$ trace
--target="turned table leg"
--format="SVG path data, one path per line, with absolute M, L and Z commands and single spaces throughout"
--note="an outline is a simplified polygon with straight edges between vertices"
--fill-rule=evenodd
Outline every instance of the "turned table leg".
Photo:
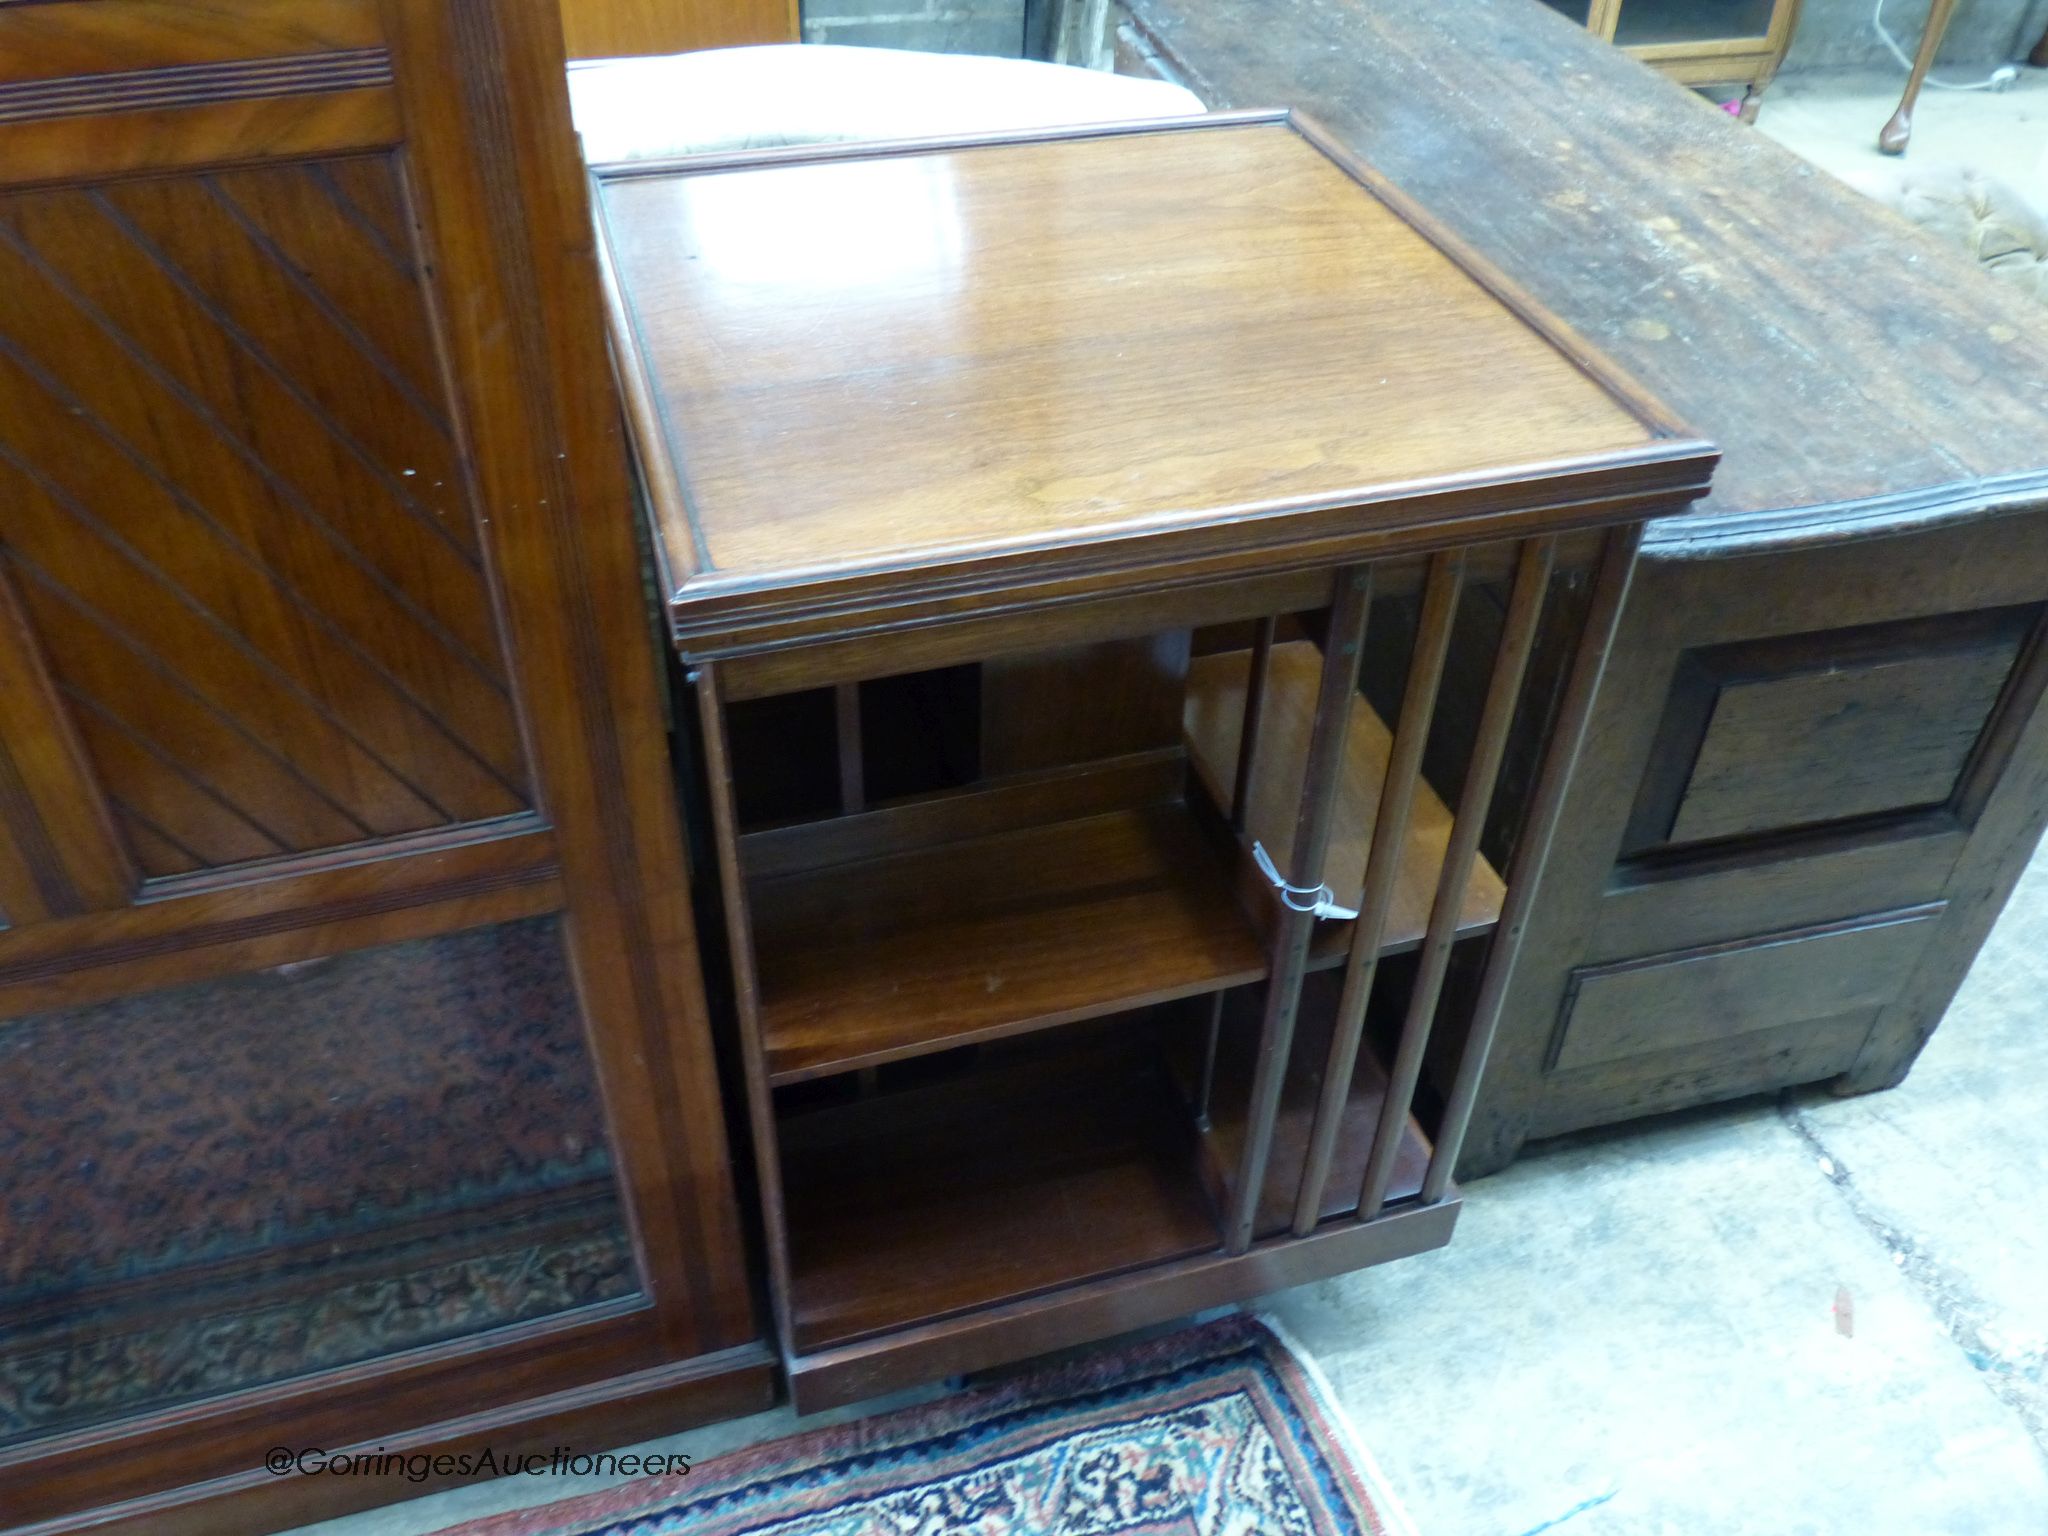
M 1933 0 L 1909 78 L 1898 108 L 1880 132 L 1878 143 L 1881 152 L 1895 155 L 1904 153 L 1910 141 L 1913 111 L 1917 98 L 1952 17 L 1956 0 Z
M 1803 0 L 1789 0 L 1779 9 L 1770 34 L 1776 40 L 1774 50 L 1748 85 L 1737 114 L 1742 122 L 1753 125 L 1757 118 L 1762 99 L 1781 67 L 1795 37 L 1802 10 Z

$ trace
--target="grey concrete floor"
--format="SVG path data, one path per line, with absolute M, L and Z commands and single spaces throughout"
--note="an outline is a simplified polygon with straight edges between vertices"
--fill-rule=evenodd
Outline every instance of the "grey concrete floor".
M 1472 1186 L 1454 1243 L 1437 1253 L 1275 1297 L 1271 1308 L 1324 1367 L 1424 1536 L 1513 1536 L 1558 1527 L 1574 1536 L 2041 1536 L 2048 1528 L 2048 852 L 2035 861 L 1914 1073 L 1895 1091 L 1847 1101 L 1811 1090 L 1539 1145 L 1507 1172 Z
M 2048 1536 L 2048 852 L 2039 854 L 1911 1078 L 1890 1093 L 1837 1101 L 1818 1091 L 1747 1102 L 1533 1147 L 1513 1169 L 1471 1187 L 1455 1241 L 1440 1252 L 1267 1298 L 1263 1303 L 1320 1363 L 1423 1536 Z M 1974 159 L 2019 180 L 2048 147 L 2048 76 L 2033 71 L 2017 92 L 1923 96 L 1913 160 Z M 1896 79 L 1783 79 L 1767 100 L 1760 126 L 1839 174 L 1880 158 L 1866 146 L 1890 111 Z M 590 1491 L 594 1480 L 523 1479 L 462 1489 L 303 1529 L 299 1536 L 420 1536 L 466 1518 Z M 701 1459 L 800 1427 L 782 1408 L 655 1443 Z
M 1759 129 L 1829 172 L 1862 188 L 1909 171 L 1931 172 L 1942 165 L 1962 165 L 1996 176 L 2048 206 L 2048 71 L 2020 66 L 2018 82 L 2002 91 L 1924 89 L 1915 109 L 1912 142 L 1903 157 L 1884 156 L 1876 150 L 1876 136 L 1896 108 L 1904 82 L 1901 73 L 1816 73 L 1784 75 L 1766 93 L 1758 117 Z M 1938 70 L 1935 74 L 1967 82 L 1989 73 L 1978 68 L 1964 71 Z

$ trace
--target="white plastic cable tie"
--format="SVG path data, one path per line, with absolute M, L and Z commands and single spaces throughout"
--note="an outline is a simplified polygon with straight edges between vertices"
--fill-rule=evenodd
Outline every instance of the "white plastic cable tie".
M 1261 843 L 1255 840 L 1253 844 L 1253 855 L 1259 869 L 1280 894 L 1283 905 L 1294 911 L 1315 916 L 1320 919 L 1347 920 L 1357 918 L 1358 912 L 1335 903 L 1333 890 L 1326 883 L 1311 887 L 1294 885 L 1284 879 Z M 1301 904 L 1305 898 L 1309 904 Z

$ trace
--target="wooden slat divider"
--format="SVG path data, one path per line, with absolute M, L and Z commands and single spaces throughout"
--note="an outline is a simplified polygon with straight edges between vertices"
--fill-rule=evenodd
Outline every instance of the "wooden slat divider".
M 1217 1061 L 1220 1044 L 1224 1010 L 1229 989 L 1220 989 L 1211 995 L 1206 1019 L 1204 1047 L 1194 1105 L 1194 1117 L 1197 1129 L 1207 1134 L 1213 1127 L 1212 1109 Z
M 1507 875 L 1507 897 L 1486 962 L 1465 1045 L 1448 1094 L 1420 1197 L 1424 1205 L 1444 1198 L 1475 1106 L 1478 1086 L 1497 1029 L 1507 983 L 1530 919 L 1533 900 L 1558 826 L 1567 785 L 1584 740 L 1596 692 L 1632 576 L 1642 526 L 1630 525 L 1610 531 L 1569 680 L 1552 732 L 1550 749 Z
M 1493 798 L 1508 737 L 1540 625 L 1555 554 L 1554 541 L 1545 537 L 1529 540 L 1521 551 L 1505 623 L 1458 805 L 1451 845 L 1446 853 L 1428 929 L 1411 989 L 1402 1032 L 1361 1190 L 1358 1215 L 1363 1221 L 1377 1215 L 1383 1206 L 1401 1133 L 1409 1111 L 1454 943 L 1463 892 L 1478 852 L 1479 839 Z
M 1231 831 L 1242 836 L 1247 822 L 1272 651 L 1277 631 L 1277 618 L 1269 614 L 1258 621 L 1254 639 L 1240 731 L 1238 756 L 1229 811 Z M 1210 1111 L 1226 993 L 1220 991 L 1211 998 L 1206 1021 L 1202 1064 L 1195 1104 L 1196 1125 L 1205 1132 L 1211 1127 Z
M 1246 828 L 1253 777 L 1256 770 L 1267 683 L 1277 627 L 1276 617 L 1269 615 L 1259 621 L 1253 647 L 1245 697 L 1234 783 L 1229 809 L 1230 824 L 1233 831 L 1241 834 Z
M 864 780 L 864 754 L 859 683 L 841 683 L 834 686 L 835 717 L 841 809 L 844 814 L 858 813 L 866 808 Z
M 1355 1071 L 1368 999 L 1396 889 L 1423 757 L 1456 618 L 1465 567 L 1464 551 L 1449 551 L 1431 558 L 1401 709 L 1375 818 L 1357 919 L 1354 923 L 1345 977 L 1319 1099 L 1311 1129 L 1292 1230 L 1303 1237 L 1318 1225 L 1324 1190 Z M 1454 889 L 1463 890 L 1465 875 Z
M 1284 879 L 1295 886 L 1320 882 L 1356 687 L 1365 626 L 1371 604 L 1373 568 L 1363 564 L 1339 572 L 1331 607 L 1316 712 L 1304 768 L 1301 804 Z M 1251 1244 L 1289 1057 L 1314 916 L 1285 902 L 1273 930 L 1268 990 L 1248 1110 L 1246 1136 L 1225 1234 L 1227 1252 L 1244 1253 Z

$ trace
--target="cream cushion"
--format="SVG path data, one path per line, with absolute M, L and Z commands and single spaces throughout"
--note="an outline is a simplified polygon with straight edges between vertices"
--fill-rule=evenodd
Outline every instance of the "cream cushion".
M 830 45 L 767 45 L 660 56 L 584 61 L 569 66 L 572 114 L 589 164 L 833 141 L 909 138 L 1200 114 L 1201 100 L 1179 85 L 1036 61 Z
M 1892 207 L 1914 223 L 1965 248 L 1987 273 L 2042 301 L 2048 303 L 2048 212 L 2019 187 L 1965 165 L 1938 165 L 1877 168 L 1852 178 L 1852 185 Z M 2048 159 L 2044 159 L 2036 184 L 2048 188 Z

